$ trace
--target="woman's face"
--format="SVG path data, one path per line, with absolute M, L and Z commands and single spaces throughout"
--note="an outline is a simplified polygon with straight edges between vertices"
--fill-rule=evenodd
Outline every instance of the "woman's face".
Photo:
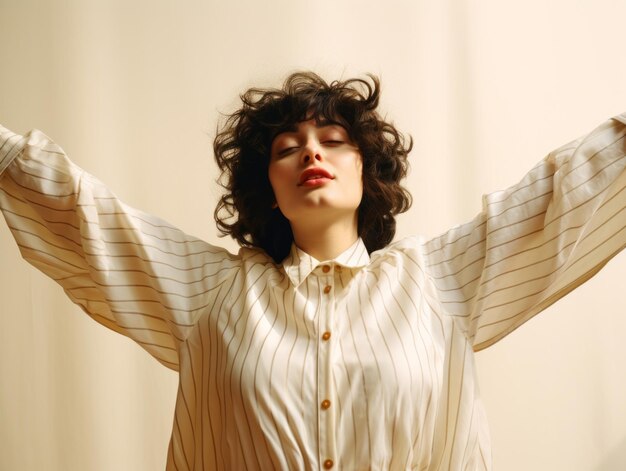
M 356 146 L 350 139 L 346 130 L 341 126 L 334 124 L 319 124 L 312 120 L 298 123 L 294 130 L 277 134 L 272 143 L 268 175 L 278 206 L 284 215 L 292 224 L 304 218 L 317 217 L 322 221 L 327 217 L 350 217 L 356 222 L 355 216 L 363 194 L 361 154 Z

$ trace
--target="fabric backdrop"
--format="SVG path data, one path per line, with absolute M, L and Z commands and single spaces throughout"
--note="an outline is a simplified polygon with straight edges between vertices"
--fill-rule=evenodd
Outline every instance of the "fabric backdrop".
M 219 190 L 210 146 L 219 114 L 234 110 L 238 94 L 250 86 L 277 86 L 290 71 L 309 68 L 332 80 L 371 72 L 381 77 L 383 85 L 382 111 L 415 140 L 408 185 L 415 199 L 411 212 L 399 218 L 398 237 L 418 233 L 433 236 L 472 217 L 480 209 L 481 195 L 513 184 L 549 151 L 590 130 L 605 119 L 626 109 L 625 1 L 616 0 L 530 0 L 523 2 L 491 0 L 415 0 L 382 2 L 371 0 L 265 1 L 143 0 L 0 0 L 0 122 L 19 133 L 38 127 L 60 144 L 79 165 L 105 182 L 126 202 L 170 221 L 187 232 L 236 250 L 232 241 L 218 238 L 212 216 Z M 0 470 L 70 470 L 163 470 L 172 421 L 177 377 L 136 345 L 97 324 L 66 300 L 60 289 L 22 261 L 5 224 L 0 224 Z M 626 284 L 626 254 L 621 254 L 592 280 L 489 349 L 477 354 L 482 390 L 491 426 L 497 470 L 626 470 Z

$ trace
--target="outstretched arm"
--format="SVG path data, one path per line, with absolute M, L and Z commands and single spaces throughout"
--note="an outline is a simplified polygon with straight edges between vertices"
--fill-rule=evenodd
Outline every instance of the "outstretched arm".
M 626 246 L 626 113 L 605 122 L 588 135 L 554 151 L 528 173 L 521 182 L 507 190 L 487 195 L 483 202 L 483 211 L 471 222 L 453 229 L 423 245 L 423 255 L 429 276 L 435 287 L 444 310 L 456 319 L 477 350 L 487 347 L 507 334 L 597 273 L 611 258 Z
M 177 344 L 184 340 L 205 307 L 212 290 L 218 289 L 226 274 L 237 267 L 239 260 L 221 249 L 189 236 L 161 220 L 129 207 L 120 201 L 99 181 L 72 163 L 60 147 L 38 130 L 21 137 L 0 126 L 0 207 L 24 258 L 61 285 L 69 297 L 98 322 L 133 339 L 165 365 L 173 369 L 178 369 Z

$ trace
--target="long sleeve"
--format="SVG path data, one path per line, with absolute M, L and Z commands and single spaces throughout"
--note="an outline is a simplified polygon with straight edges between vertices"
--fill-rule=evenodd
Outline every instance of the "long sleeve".
M 483 211 L 473 220 L 425 243 L 422 249 L 426 268 L 444 312 L 452 316 L 477 350 L 488 347 L 598 272 L 611 258 L 626 246 L 626 113 L 605 122 L 588 135 L 561 147 L 550 154 L 526 175 L 522 181 L 507 190 L 487 195 L 483 200 Z
M 163 364 L 173 369 L 178 369 L 178 344 L 185 339 L 200 314 L 206 307 L 211 291 L 219 285 L 224 273 L 237 267 L 238 259 L 227 252 L 185 234 L 163 221 L 129 207 L 118 200 L 103 184 L 71 162 L 60 148 L 40 131 L 34 131 L 23 137 L 0 127 L 0 207 L 24 258 L 62 286 L 68 296 L 96 321 L 133 339 Z

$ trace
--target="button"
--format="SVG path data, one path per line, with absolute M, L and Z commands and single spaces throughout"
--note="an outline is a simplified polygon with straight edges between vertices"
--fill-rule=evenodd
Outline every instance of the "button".
M 327 341 L 330 339 L 331 335 L 331 333 L 327 331 L 322 334 L 322 340 Z
M 336 265 L 335 267 L 335 271 L 339 273 L 341 273 L 342 269 L 342 268 L 340 265 Z
M 330 401 L 326 399 L 321 402 L 321 407 L 323 410 L 327 410 L 331 405 Z
M 328 273 L 330 270 L 330 266 L 326 265 L 325 264 L 322 268 L 322 270 L 324 273 Z
M 328 459 L 324 461 L 323 465 L 325 469 L 330 469 L 334 466 L 334 462 L 330 459 Z
M 325 286 L 323 291 L 326 295 L 327 294 L 331 291 L 331 287 L 332 286 L 329 285 Z

